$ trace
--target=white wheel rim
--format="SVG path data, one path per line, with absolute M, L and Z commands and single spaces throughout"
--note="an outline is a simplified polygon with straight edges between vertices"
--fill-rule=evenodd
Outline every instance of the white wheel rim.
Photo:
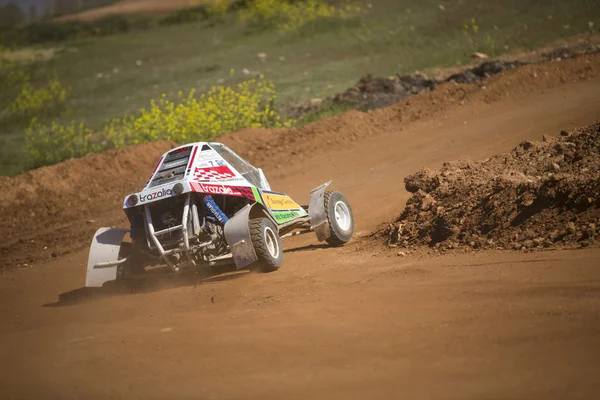
M 337 224 L 340 229 L 344 231 L 348 231 L 351 225 L 352 219 L 350 211 L 347 205 L 343 201 L 339 201 L 335 203 L 334 208 L 335 219 Z
M 269 227 L 265 227 L 264 232 L 265 242 L 270 255 L 274 258 L 278 258 L 279 254 L 279 247 L 276 235 L 274 231 Z

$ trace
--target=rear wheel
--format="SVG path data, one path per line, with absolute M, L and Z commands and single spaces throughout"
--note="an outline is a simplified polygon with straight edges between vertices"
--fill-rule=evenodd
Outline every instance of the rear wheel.
M 272 221 L 266 218 L 258 218 L 250 220 L 250 231 L 252 243 L 258 258 L 256 266 L 264 272 L 269 272 L 276 271 L 281 265 L 283 261 L 283 249 L 277 228 Z
M 326 240 L 331 246 L 341 246 L 349 242 L 353 235 L 354 231 L 354 220 L 352 210 L 348 201 L 341 193 L 334 191 L 326 191 L 324 194 L 324 204 L 329 226 L 330 236 Z

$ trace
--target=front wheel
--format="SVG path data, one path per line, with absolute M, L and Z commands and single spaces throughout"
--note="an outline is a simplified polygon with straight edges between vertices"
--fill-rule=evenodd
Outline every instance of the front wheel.
M 257 265 L 263 272 L 269 272 L 276 271 L 281 265 L 283 261 L 283 250 L 280 237 L 278 231 L 273 222 L 266 218 L 257 218 L 250 221 L 250 231 L 252 243 L 258 258 Z
M 349 242 L 353 235 L 354 231 L 354 219 L 351 207 L 348 201 L 341 193 L 334 191 L 326 191 L 324 194 L 324 204 L 329 226 L 330 235 L 326 240 L 331 246 L 341 246 Z

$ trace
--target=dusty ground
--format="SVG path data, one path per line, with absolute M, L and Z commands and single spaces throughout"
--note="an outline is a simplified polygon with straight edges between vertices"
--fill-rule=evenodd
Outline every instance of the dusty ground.
M 410 194 L 405 191 L 403 178 L 423 167 L 439 168 L 443 162 L 461 159 L 483 159 L 510 150 L 517 143 L 596 122 L 600 108 L 600 56 L 594 55 L 507 71 L 488 80 L 484 87 L 448 83 L 384 109 L 366 114 L 354 112 L 306 126 L 296 132 L 255 130 L 228 136 L 224 141 L 264 168 L 274 188 L 306 200 L 310 189 L 328 179 L 349 198 L 355 211 L 358 240 L 343 249 L 322 248 L 305 236 L 289 241 L 284 268 L 276 273 L 184 278 L 144 285 L 133 293 L 113 288 L 97 293 L 82 292 L 90 233 L 99 225 L 122 223 L 118 205 L 129 189 L 143 184 L 152 165 L 153 154 L 171 146 L 167 143 L 108 157 L 94 156 L 0 181 L 2 226 L 11 226 L 12 236 L 2 233 L 2 274 L 0 278 L 0 354 L 4 355 L 0 376 L 1 397 L 10 398 L 183 398 L 499 398 L 593 398 L 600 389 L 600 269 L 600 251 L 596 248 L 573 251 L 548 251 L 532 253 L 490 251 L 436 256 L 422 252 L 401 258 L 360 238 L 398 216 Z M 91 187 L 87 200 L 76 197 L 81 188 Z M 139 182 L 128 176 L 139 171 Z M 32 266 L 14 268 L 27 260 Z M 28 218 L 29 204 L 37 204 Z M 59 188 L 46 183 L 54 178 Z

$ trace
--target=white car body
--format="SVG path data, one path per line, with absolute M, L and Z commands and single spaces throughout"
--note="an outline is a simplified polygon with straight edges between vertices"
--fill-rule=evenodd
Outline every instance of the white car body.
M 243 268 L 260 260 L 251 236 L 249 221 L 258 218 L 272 221 L 273 230 L 277 231 L 277 244 L 282 237 L 315 231 L 318 241 L 327 240 L 331 234 L 332 211 L 325 210 L 324 192 L 330 181 L 311 191 L 310 204 L 303 207 L 285 194 L 272 191 L 262 170 L 253 166 L 223 144 L 214 142 L 196 142 L 177 147 L 163 154 L 142 190 L 124 197 L 123 208 L 131 223 L 130 229 L 101 228 L 96 232 L 90 253 L 86 286 L 101 286 L 106 282 L 117 278 L 118 270 L 133 258 L 131 254 L 123 255 L 123 240 L 129 232 L 133 249 L 144 257 L 165 263 L 175 272 L 187 267 L 204 265 L 211 266 L 223 263 L 234 263 L 237 268 Z M 348 202 L 341 210 L 346 210 L 345 222 L 352 217 Z M 271 232 L 271 245 L 274 237 Z M 278 247 L 277 254 L 281 263 Z

